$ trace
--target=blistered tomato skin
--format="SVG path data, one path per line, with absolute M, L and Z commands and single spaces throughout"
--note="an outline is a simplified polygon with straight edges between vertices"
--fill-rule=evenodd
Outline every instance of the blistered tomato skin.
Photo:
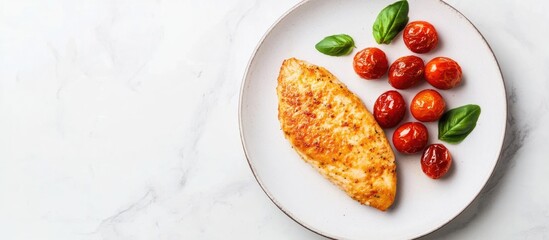
M 374 116 L 379 125 L 383 128 L 391 128 L 397 125 L 403 118 L 405 114 L 406 110 L 406 104 L 401 94 L 396 91 L 392 90 L 384 93 L 379 96 L 374 105 Z
M 403 31 L 403 39 L 405 44 L 412 52 L 419 53 L 426 53 L 434 49 L 438 44 L 438 35 L 436 30 L 433 25 L 425 21 L 415 21 L 407 24 L 407 25 Z
M 416 56 L 405 56 L 398 59 L 392 63 L 389 69 L 388 77 L 390 85 L 397 89 L 406 89 L 411 87 L 415 85 L 423 78 L 424 72 L 424 61 L 420 58 Z
M 428 131 L 426 127 L 422 123 L 418 122 L 409 122 L 405 123 L 396 129 L 393 135 L 393 144 L 397 151 L 407 154 L 413 154 L 419 152 L 423 150 L 427 144 L 428 140 Z
M 433 179 L 438 179 L 442 177 L 447 173 L 450 168 L 452 164 L 452 158 L 450 153 L 444 145 L 440 144 L 432 144 L 427 147 L 424 152 L 421 159 L 421 163 L 422 171 L 429 177 Z
M 415 119 L 424 122 L 428 122 L 437 121 L 443 114 L 446 107 L 446 103 L 441 94 L 436 91 L 432 89 L 425 89 L 416 94 L 412 101 L 410 106 L 410 110 Z
M 360 51 L 356 54 L 354 58 L 353 65 L 355 72 L 361 77 L 368 80 L 373 79 L 378 79 L 382 77 L 386 73 L 388 69 L 388 61 L 386 56 L 384 52 L 378 48 L 373 47 L 371 48 L 366 48 Z
M 425 78 L 430 84 L 436 88 L 445 90 L 453 88 L 460 84 L 462 80 L 462 70 L 460 66 L 457 62 L 452 59 L 445 57 L 436 57 L 428 62 L 425 67 L 425 73 L 424 71 Z

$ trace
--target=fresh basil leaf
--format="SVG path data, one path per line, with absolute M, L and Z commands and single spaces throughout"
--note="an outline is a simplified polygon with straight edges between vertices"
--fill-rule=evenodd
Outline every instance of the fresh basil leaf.
M 408 2 L 405 0 L 401 0 L 390 5 L 384 8 L 378 15 L 374 23 L 373 28 L 373 35 L 375 39 L 378 44 L 389 44 L 399 32 L 403 30 L 408 22 L 409 18 L 408 16 L 409 8 Z
M 481 108 L 477 105 L 469 104 L 458 108 L 452 109 L 445 113 L 443 115 L 439 121 L 438 126 L 439 130 L 438 135 L 438 139 L 450 143 L 458 143 L 464 140 L 473 130 L 476 126 L 476 124 L 481 112 Z
M 355 46 L 353 38 L 348 35 L 344 34 L 340 34 L 338 35 L 334 35 L 326 37 L 316 44 L 315 47 L 318 51 L 327 55 L 334 56 L 341 56 L 350 54 Z

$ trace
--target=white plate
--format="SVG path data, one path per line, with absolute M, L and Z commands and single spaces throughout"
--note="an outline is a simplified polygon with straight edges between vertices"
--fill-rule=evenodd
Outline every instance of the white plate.
M 404 46 L 400 33 L 390 45 L 378 45 L 372 37 L 372 25 L 379 11 L 394 1 L 334 0 L 312 0 L 301 2 L 278 20 L 263 38 L 250 61 L 241 90 L 240 109 L 240 129 L 245 152 L 254 175 L 265 192 L 278 207 L 291 218 L 308 229 L 327 237 L 341 239 L 407 239 L 422 236 L 439 228 L 457 216 L 479 193 L 491 175 L 498 160 L 504 137 L 507 113 L 504 83 L 496 60 L 488 45 L 474 26 L 460 13 L 443 2 L 436 0 L 410 0 L 410 21 L 423 20 L 431 22 L 437 29 L 440 41 L 438 48 L 430 53 L 418 55 L 426 62 L 436 56 L 446 56 L 454 59 L 462 66 L 464 78 L 462 85 L 455 89 L 440 91 L 450 109 L 470 103 L 481 105 L 482 111 L 476 129 L 461 143 L 456 145 L 446 144 L 455 159 L 452 169 L 444 179 L 432 180 L 422 173 L 419 161 L 420 155 L 405 156 L 397 153 L 398 188 L 396 200 L 390 211 L 384 212 L 357 203 L 323 177 L 301 159 L 283 136 L 277 116 L 276 80 L 283 59 L 295 57 L 327 68 L 361 98 L 370 111 L 376 98 L 382 93 L 393 88 L 387 82 L 387 78 L 369 81 L 359 78 L 352 69 L 352 58 L 357 51 L 366 47 L 376 46 L 385 51 L 390 62 L 402 56 L 414 54 Z M 330 57 L 316 51 L 314 45 L 325 36 L 344 33 L 353 36 L 357 47 L 351 55 L 343 57 Z M 430 86 L 424 82 L 419 86 L 406 90 L 399 91 L 408 103 L 417 92 Z M 436 123 L 428 123 L 430 143 L 439 143 Z M 386 136 L 392 136 L 393 129 L 385 130 Z M 408 113 L 404 121 L 414 121 Z

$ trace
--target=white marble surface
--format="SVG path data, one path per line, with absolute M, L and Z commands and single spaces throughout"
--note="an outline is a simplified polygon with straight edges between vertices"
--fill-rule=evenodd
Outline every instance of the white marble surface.
M 237 110 L 240 84 L 248 60 L 258 41 L 272 23 L 300 0 L 212 0 L 208 1 L 194 0 L 108 0 L 86 1 L 64 0 L 0 0 L 0 238 L 5 239 L 264 239 L 324 239 L 297 225 L 274 206 L 256 183 L 245 159 L 239 137 Z M 546 150 L 549 136 L 549 53 L 548 2 L 543 0 L 520 1 L 516 0 L 447 0 L 477 26 L 491 45 L 501 65 L 509 99 L 509 119 L 505 149 L 495 173 L 482 193 L 462 215 L 424 239 L 549 239 L 549 161 Z

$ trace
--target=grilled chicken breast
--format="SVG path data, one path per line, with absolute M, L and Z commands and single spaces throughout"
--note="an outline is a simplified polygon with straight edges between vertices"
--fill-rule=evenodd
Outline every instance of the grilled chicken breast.
M 383 131 L 358 97 L 326 69 L 294 58 L 290 58 L 284 61 L 281 67 L 278 79 L 277 93 L 279 101 L 278 110 L 278 117 L 285 136 L 300 156 L 328 179 L 346 192 L 349 196 L 363 204 L 371 206 L 384 211 L 392 205 L 396 192 L 396 168 L 394 154 Z

